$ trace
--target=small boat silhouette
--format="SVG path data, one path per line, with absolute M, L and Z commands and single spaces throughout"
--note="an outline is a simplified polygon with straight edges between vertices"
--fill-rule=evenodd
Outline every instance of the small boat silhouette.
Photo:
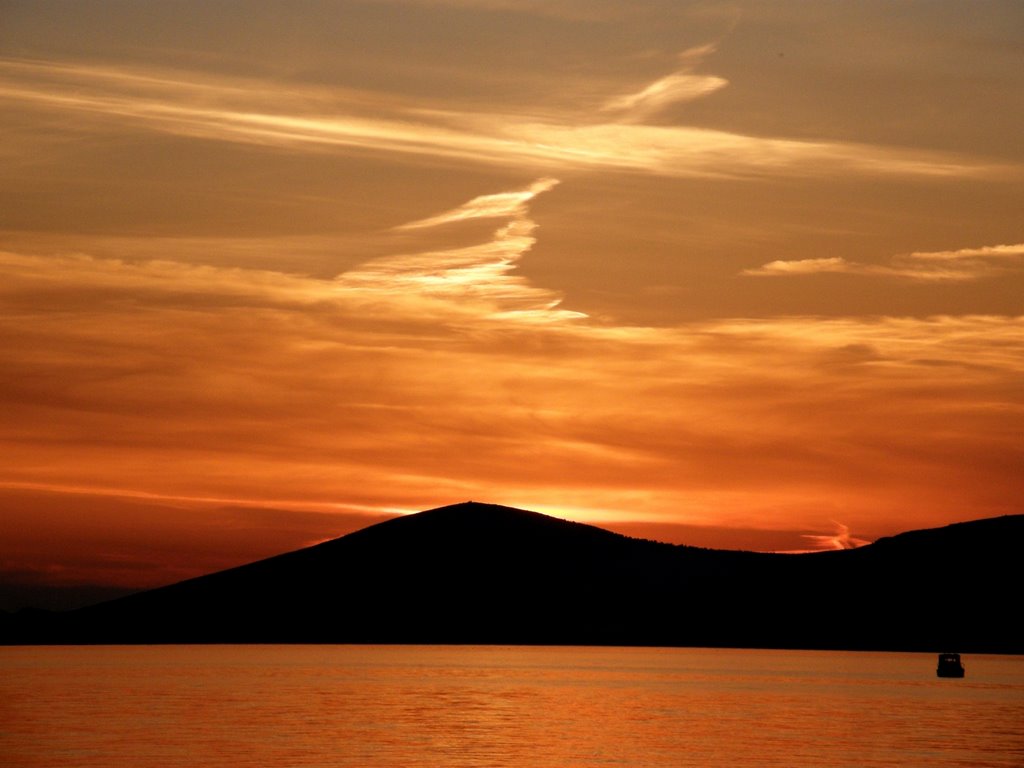
M 964 677 L 965 671 L 961 661 L 960 654 L 956 653 L 942 653 L 938 655 L 938 661 L 936 673 L 938 677 L 960 678 Z

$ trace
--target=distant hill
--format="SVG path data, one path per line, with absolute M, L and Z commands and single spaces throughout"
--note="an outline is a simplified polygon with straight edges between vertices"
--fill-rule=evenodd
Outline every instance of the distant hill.
M 1024 538 L 1024 514 L 904 533 L 855 550 L 789 555 L 709 550 L 634 539 L 591 526 L 506 507 L 468 502 L 391 520 L 316 546 L 66 613 L 0 616 L 0 636 L 6 642 L 139 643 L 235 642 L 589 644 L 871 649 L 1024 653 L 1024 636 L 1014 627 L 1021 579 L 1018 551 Z

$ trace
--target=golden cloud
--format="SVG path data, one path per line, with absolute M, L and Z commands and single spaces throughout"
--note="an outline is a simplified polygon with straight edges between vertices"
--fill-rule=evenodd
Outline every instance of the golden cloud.
M 914 252 L 893 257 L 888 264 L 868 264 L 853 262 L 839 257 L 774 261 L 757 268 L 744 270 L 742 274 L 750 276 L 771 276 L 831 273 L 840 273 L 899 278 L 923 282 L 962 282 L 992 277 L 1024 267 L 1024 244 L 1013 244 L 930 252 Z
M 622 119 L 602 123 L 589 114 L 543 115 L 508 115 L 495 112 L 443 109 L 431 104 L 410 105 L 407 99 L 355 90 L 281 86 L 185 74 L 9 59 L 0 61 L 0 99 L 46 110 L 94 117 L 98 125 L 81 124 L 80 130 L 99 130 L 104 123 L 209 139 L 313 151 L 356 150 L 423 155 L 455 161 L 522 169 L 525 164 L 540 171 L 611 169 L 685 177 L 721 177 L 784 174 L 819 176 L 843 170 L 862 174 L 946 176 L 986 176 L 1003 172 L 999 167 L 942 153 L 903 150 L 845 142 L 767 138 L 705 128 L 645 125 L 634 122 L 670 103 L 710 93 L 725 84 L 721 79 L 682 72 L 670 75 L 631 95 L 616 97 L 605 103 L 608 109 L 624 113 Z
M 655 329 L 598 322 L 559 306 L 559 296 L 515 274 L 516 261 L 536 240 L 527 200 L 552 184 L 543 180 L 520 189 L 482 197 L 435 217 L 435 227 L 505 211 L 508 220 L 480 245 L 372 259 L 333 278 L 180 263 L 172 259 L 129 261 L 86 256 L 0 255 L 5 280 L 0 289 L 0 389 L 6 409 L 0 437 L 8 455 L 0 485 L 282 505 L 327 504 L 342 497 L 365 508 L 412 510 L 454 499 L 486 498 L 600 520 L 630 508 L 646 518 L 751 526 L 781 516 L 815 529 L 825 514 L 855 527 L 869 509 L 902 507 L 902 519 L 962 510 L 1009 511 L 1024 489 L 1007 467 L 1022 460 L 1019 432 L 1024 425 L 1024 318 L 1000 317 L 735 319 Z

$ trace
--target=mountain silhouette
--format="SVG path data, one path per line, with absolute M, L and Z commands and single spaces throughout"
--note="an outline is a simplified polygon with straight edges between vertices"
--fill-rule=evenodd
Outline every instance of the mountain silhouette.
M 1011 597 L 1021 582 L 1016 553 L 1024 533 L 1024 514 L 900 534 L 857 549 L 796 555 L 710 550 L 631 538 L 595 527 L 504 506 L 467 502 L 393 519 L 319 545 L 70 612 L 7 620 L 6 642 L 137 643 L 230 642 L 576 644 L 870 649 L 1022 653 L 1024 648 Z

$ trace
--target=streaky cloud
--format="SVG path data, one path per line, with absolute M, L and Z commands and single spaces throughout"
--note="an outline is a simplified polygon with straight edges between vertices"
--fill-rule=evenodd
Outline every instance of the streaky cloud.
M 836 528 L 835 532 L 831 534 L 802 534 L 804 538 L 814 543 L 814 550 L 841 550 L 852 549 L 872 543 L 868 540 L 850 535 L 850 527 L 840 522 L 832 521 Z
M 526 279 L 511 274 L 517 262 L 535 243 L 534 231 L 536 223 L 522 217 L 496 230 L 491 241 L 477 246 L 409 255 L 379 258 L 340 276 L 335 281 L 339 288 L 360 301 L 395 303 L 419 303 L 425 313 L 451 317 L 455 307 L 481 317 L 532 322 L 559 322 L 586 317 L 581 313 L 558 308 L 562 297 L 549 290 L 532 286 Z
M 719 77 L 680 72 L 668 75 L 650 84 L 638 92 L 624 95 L 608 100 L 602 108 L 603 112 L 618 112 L 620 120 L 635 121 L 646 119 L 669 106 L 703 97 L 725 87 L 729 81 Z
M 528 205 L 536 196 L 552 189 L 560 182 L 556 178 L 545 177 L 536 180 L 524 189 L 479 196 L 456 208 L 429 218 L 398 226 L 399 230 L 419 229 L 476 219 L 509 218 L 509 223 L 495 231 L 489 242 L 469 247 L 373 259 L 361 267 L 347 272 L 336 279 L 340 286 L 366 292 L 374 297 L 387 296 L 397 300 L 410 296 L 474 306 L 485 315 L 498 319 L 532 322 L 558 322 L 586 317 L 581 313 L 560 309 L 561 297 L 551 291 L 533 286 L 524 278 L 511 274 L 520 258 L 534 246 L 536 224 L 528 215 Z
M 741 275 L 763 277 L 839 273 L 896 278 L 922 282 L 967 282 L 993 277 L 1014 270 L 1024 269 L 1024 244 L 1013 244 L 928 252 L 913 252 L 892 257 L 888 264 L 868 264 L 849 261 L 840 257 L 793 260 L 776 260 L 755 268 L 744 270 Z
M 782 509 L 813 531 L 827 514 L 859 529 L 866 505 L 892 504 L 909 520 L 915 515 L 954 514 L 981 494 L 994 514 L 1018 502 L 1021 482 L 1004 469 L 1021 460 L 1024 317 L 839 318 L 799 317 L 705 321 L 665 328 L 614 325 L 558 308 L 559 296 L 514 274 L 515 261 L 533 245 L 538 230 L 528 216 L 512 216 L 488 241 L 464 248 L 420 252 L 372 260 L 329 280 L 260 270 L 201 267 L 173 262 L 0 254 L 0 385 L 8 405 L 0 436 L 8 455 L 0 482 L 11 487 L 60 487 L 259 502 L 262 488 L 274 489 L 266 502 L 296 506 L 359 497 L 368 508 L 415 507 L 423 498 L 497 496 L 581 511 L 630 509 L 654 518 L 757 524 Z
M 0 59 L 0 98 L 66 114 L 93 115 L 97 120 L 196 138 L 320 152 L 361 150 L 428 156 L 458 162 L 515 168 L 530 167 L 543 174 L 561 170 L 618 170 L 682 177 L 753 177 L 771 175 L 820 176 L 843 170 L 863 174 L 956 177 L 981 177 L 1005 173 L 1005 168 L 943 153 L 913 151 L 846 142 L 767 138 L 708 128 L 645 125 L 627 121 L 595 122 L 592 114 L 552 116 L 441 109 L 431 105 L 410 105 L 399 97 L 352 90 L 281 86 L 176 73 Z M 715 88 L 717 80 L 696 80 L 680 75 L 626 98 L 621 107 L 643 113 L 689 94 Z M 83 121 L 78 131 L 99 131 L 104 122 Z
M 930 252 L 912 252 L 907 258 L 916 260 L 931 261 L 946 261 L 977 258 L 1003 258 L 1011 260 L 1024 259 L 1024 244 L 1000 245 L 944 251 Z
M 538 195 L 553 188 L 559 183 L 558 179 L 548 177 L 537 180 L 523 190 L 513 191 L 479 196 L 458 207 L 435 216 L 398 226 L 398 230 L 416 229 L 481 218 L 512 217 L 521 217 L 526 215 L 528 203 Z
M 679 58 L 685 65 L 682 69 L 658 79 L 638 91 L 609 99 L 601 108 L 601 112 L 618 113 L 618 120 L 625 122 L 642 122 L 671 105 L 688 102 L 706 96 L 727 86 L 728 80 L 716 76 L 696 74 L 691 70 L 706 56 L 714 52 L 717 46 L 710 44 L 689 49 L 680 53 Z
M 822 258 L 791 260 L 776 260 L 765 264 L 758 268 L 745 270 L 741 274 L 752 276 L 789 275 L 798 274 L 809 274 L 851 271 L 852 264 L 841 257 Z
M 199 303 L 242 304 L 247 302 L 276 307 L 309 305 L 325 302 L 380 317 L 429 317 L 466 323 L 485 318 L 506 321 L 557 323 L 582 318 L 586 315 L 560 308 L 561 296 L 554 291 L 533 286 L 525 278 L 513 274 L 520 258 L 534 246 L 536 224 L 529 216 L 528 202 L 559 183 L 553 178 L 539 178 L 522 190 L 479 196 L 451 211 L 400 228 L 415 229 L 478 218 L 505 218 L 510 220 L 495 230 L 489 240 L 471 246 L 374 258 L 329 280 L 270 270 L 190 264 L 170 259 L 148 259 L 138 263 L 81 254 L 43 257 L 0 251 L 0 265 L 12 282 L 17 278 L 38 285 L 46 266 L 59 267 L 67 282 L 84 281 L 95 291 L 136 290 L 151 301 L 164 302 L 176 294 Z M 75 293 L 70 290 L 65 302 L 75 303 Z

